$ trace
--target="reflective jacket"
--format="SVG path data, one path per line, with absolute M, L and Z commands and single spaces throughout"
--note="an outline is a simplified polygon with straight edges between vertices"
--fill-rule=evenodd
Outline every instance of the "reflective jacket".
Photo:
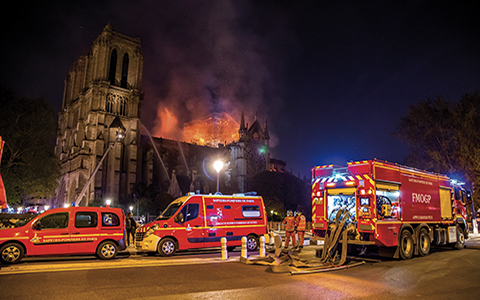
M 305 231 L 306 227 L 306 219 L 304 215 L 302 214 L 296 218 L 296 222 L 297 230 L 300 231 Z
M 294 231 L 294 229 L 296 221 L 295 217 L 291 216 L 287 216 L 284 220 L 283 223 L 286 224 L 285 230 L 288 231 Z

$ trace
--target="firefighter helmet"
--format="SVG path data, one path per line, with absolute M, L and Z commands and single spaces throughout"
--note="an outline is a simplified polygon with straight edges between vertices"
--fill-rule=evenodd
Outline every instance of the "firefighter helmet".
M 292 211 L 290 210 L 287 211 L 287 216 L 292 216 Z

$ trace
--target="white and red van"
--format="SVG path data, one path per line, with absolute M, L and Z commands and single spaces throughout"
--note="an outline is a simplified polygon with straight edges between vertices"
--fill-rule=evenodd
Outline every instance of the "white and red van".
M 158 253 L 162 256 L 171 256 L 178 250 L 185 250 L 201 248 L 220 247 L 222 237 L 227 238 L 227 247 L 231 249 L 241 245 L 241 237 L 247 237 L 247 249 L 251 251 L 258 249 L 259 237 L 268 233 L 267 220 L 263 199 L 259 196 L 237 195 L 207 195 L 191 194 L 174 200 L 157 219 L 141 227 L 136 235 L 136 247 L 138 251 L 143 252 Z
M 5 263 L 17 263 L 25 256 L 58 256 L 88 254 L 95 254 L 101 259 L 113 259 L 120 250 L 125 250 L 125 218 L 123 210 L 118 208 L 102 207 L 70 207 L 51 209 L 37 216 L 25 224 L 19 224 L 14 228 L 0 229 L 0 260 Z

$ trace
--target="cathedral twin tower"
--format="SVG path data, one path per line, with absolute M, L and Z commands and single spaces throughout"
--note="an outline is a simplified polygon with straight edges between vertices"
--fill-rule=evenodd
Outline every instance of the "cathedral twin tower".
M 57 204 L 73 202 L 77 199 L 107 147 L 115 142 L 117 132 L 121 129 L 125 131 L 125 136 L 121 143 L 116 143 L 88 188 L 80 204 L 85 206 L 89 200 L 109 197 L 118 198 L 118 194 L 126 194 L 130 192 L 129 188 L 136 182 L 137 156 L 137 146 L 139 134 L 143 62 L 143 56 L 139 39 L 135 39 L 115 32 L 108 23 L 85 56 L 81 56 L 71 67 L 66 78 L 62 107 L 59 117 L 59 127 L 61 135 L 58 137 L 55 151 L 60 160 L 62 173 L 59 189 L 57 193 Z

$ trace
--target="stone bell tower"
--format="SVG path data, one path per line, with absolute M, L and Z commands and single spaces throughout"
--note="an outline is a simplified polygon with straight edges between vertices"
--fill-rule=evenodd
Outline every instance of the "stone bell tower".
M 75 201 L 109 147 L 113 145 L 87 188 L 79 205 L 86 206 L 90 201 L 109 198 L 115 203 L 130 193 L 136 180 L 137 158 L 137 143 L 139 142 L 140 108 L 142 101 L 142 85 L 143 57 L 140 40 L 115 32 L 109 23 L 95 41 L 85 56 L 79 57 L 71 66 L 65 80 L 62 110 L 59 114 L 59 135 L 57 139 L 55 151 L 60 161 L 62 172 L 55 205 L 60 206 L 65 203 L 69 204 Z M 124 138 L 117 140 L 117 133 L 124 131 Z
M 249 187 L 248 183 L 251 178 L 262 171 L 269 170 L 270 158 L 270 152 L 269 143 L 270 137 L 268 131 L 267 122 L 266 118 L 263 129 L 257 119 L 257 115 L 255 115 L 255 119 L 253 123 L 250 127 L 245 122 L 243 111 L 242 113 L 239 131 L 239 140 L 236 142 L 229 145 L 231 152 L 232 173 L 237 183 L 239 192 L 248 192 Z

